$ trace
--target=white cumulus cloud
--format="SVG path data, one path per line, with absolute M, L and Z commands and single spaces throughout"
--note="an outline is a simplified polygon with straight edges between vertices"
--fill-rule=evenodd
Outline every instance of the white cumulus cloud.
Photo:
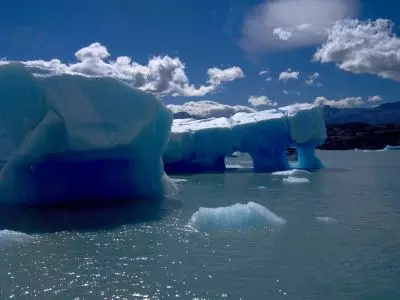
M 261 76 L 265 75 L 269 73 L 269 70 L 262 70 L 257 74 Z
M 208 69 L 209 80 L 208 82 L 212 85 L 219 85 L 223 83 L 221 82 L 226 82 L 233 81 L 239 78 L 243 78 L 244 76 L 243 71 L 238 67 L 233 67 L 225 69 L 220 69 L 215 67 L 213 68 Z
M 292 79 L 297 80 L 299 77 L 300 73 L 298 72 L 292 71 L 290 68 L 286 71 L 284 71 L 279 74 L 279 80 L 282 81 L 286 81 Z
M 326 29 L 331 28 L 336 21 L 357 16 L 359 0 L 267 0 L 261 4 L 256 6 L 249 12 L 245 18 L 242 29 L 242 37 L 240 44 L 245 51 L 252 52 L 272 51 L 295 48 L 319 44 L 323 41 L 327 34 Z
M 324 105 L 333 107 L 338 108 L 352 108 L 360 106 L 364 104 L 364 100 L 360 97 L 347 97 L 342 99 L 336 100 L 329 100 L 324 97 L 320 96 L 315 99 L 314 104 L 320 105 Z
M 340 69 L 358 74 L 365 73 L 376 75 L 383 78 L 395 80 L 400 80 L 400 40 L 393 31 L 393 24 L 390 20 L 384 19 L 379 19 L 375 21 L 344 20 L 337 22 L 329 31 L 328 37 L 326 41 L 317 51 L 314 55 L 314 60 L 323 63 L 335 63 Z
M 188 116 L 196 118 L 226 117 L 230 117 L 239 112 L 243 112 L 252 113 L 257 111 L 247 106 L 237 105 L 233 106 L 227 105 L 212 101 L 205 100 L 203 101 L 193 101 L 187 102 L 182 105 L 171 104 L 166 106 L 175 114 L 182 113 L 186 113 Z
M 308 78 L 305 82 L 307 85 L 312 86 L 317 86 L 319 87 L 323 85 L 321 83 L 316 81 L 320 76 L 321 75 L 317 72 L 314 73 L 308 76 Z
M 267 96 L 250 96 L 248 100 L 248 103 L 252 106 L 259 109 L 260 108 L 264 108 L 278 105 L 277 102 L 274 102 L 270 100 Z
M 282 92 L 287 95 L 299 95 L 302 94 L 298 91 L 295 91 L 283 90 Z
M 293 31 L 286 30 L 280 27 L 277 27 L 273 29 L 273 35 L 275 35 L 281 40 L 286 41 L 290 39 L 293 33 L 291 32 Z
M 377 102 L 381 102 L 383 99 L 383 97 L 379 95 L 374 95 L 376 96 L 369 96 L 368 98 L 368 102 L 377 103 Z
M 207 72 L 209 78 L 206 85 L 196 86 L 190 83 L 185 71 L 186 67 L 184 63 L 177 57 L 163 56 L 157 56 L 150 58 L 146 66 L 131 60 L 131 58 L 126 56 L 118 56 L 115 61 L 111 60 L 105 60 L 111 57 L 106 47 L 97 42 L 78 50 L 75 54 L 78 62 L 70 64 L 66 64 L 57 59 L 46 61 L 40 60 L 28 61 L 22 62 L 33 70 L 36 73 L 44 74 L 51 73 L 76 73 L 89 76 L 108 76 L 120 79 L 139 89 L 161 95 L 184 96 L 203 96 L 217 90 L 223 83 L 232 81 L 244 77 L 243 71 L 237 66 L 225 69 L 213 68 L 209 68 Z

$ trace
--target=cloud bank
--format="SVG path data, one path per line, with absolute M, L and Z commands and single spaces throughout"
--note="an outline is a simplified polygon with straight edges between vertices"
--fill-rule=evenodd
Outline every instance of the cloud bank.
M 369 96 L 368 98 L 368 102 L 375 103 L 381 102 L 383 99 L 383 97 L 378 95 L 374 95 L 376 96 Z
M 241 47 L 248 53 L 253 52 L 275 51 L 315 45 L 322 43 L 327 35 L 326 29 L 331 28 L 335 22 L 342 19 L 356 17 L 358 10 L 358 0 L 268 0 L 252 9 L 245 18 L 242 29 L 242 38 L 240 42 Z
M 246 106 L 236 105 L 235 106 L 225 105 L 217 102 L 204 100 L 205 101 L 193 101 L 187 102 L 182 105 L 176 105 L 172 104 L 167 106 L 174 114 L 183 113 L 188 117 L 200 118 L 223 117 L 230 117 L 239 112 L 245 112 L 249 113 L 256 112 L 256 110 Z
M 279 104 L 276 102 L 274 102 L 271 100 L 266 96 L 250 96 L 248 100 L 248 103 L 253 107 L 259 110 L 268 108 L 272 106 L 276 106 Z
M 232 81 L 244 77 L 243 71 L 238 67 L 235 66 L 227 69 L 209 68 L 207 72 L 208 76 L 207 84 L 198 86 L 191 84 L 185 72 L 186 65 L 177 57 L 163 56 L 157 56 L 150 58 L 146 66 L 131 60 L 131 58 L 126 56 L 118 56 L 115 61 L 105 59 L 111 57 L 106 47 L 97 42 L 79 50 L 74 54 L 78 62 L 70 64 L 63 63 L 58 59 L 54 59 L 50 61 L 38 60 L 28 61 L 22 62 L 33 70 L 36 73 L 42 74 L 63 73 L 76 73 L 89 76 L 108 76 L 118 78 L 139 89 L 157 94 L 161 96 L 165 95 L 194 97 L 195 96 L 203 96 L 216 91 L 221 87 L 223 83 Z
M 337 67 L 343 70 L 358 74 L 365 73 L 376 75 L 382 78 L 396 80 L 400 80 L 400 40 L 393 31 L 393 24 L 390 20 L 384 19 L 379 19 L 375 21 L 344 20 L 339 21 L 329 30 L 329 34 L 326 42 L 318 49 L 313 58 L 316 61 L 323 63 L 335 63 Z
M 299 78 L 300 73 L 298 72 L 293 71 L 289 68 L 288 70 L 280 73 L 279 76 L 279 80 L 282 81 L 286 81 L 291 79 L 296 80 Z
M 365 103 L 362 97 L 347 97 L 342 99 L 336 100 L 329 100 L 324 97 L 320 96 L 315 99 L 314 104 L 324 106 L 324 105 L 333 107 L 338 108 L 352 108 L 360 106 L 364 104 Z
M 319 87 L 323 85 L 321 83 L 316 81 L 320 76 L 321 75 L 317 72 L 314 73 L 308 76 L 308 79 L 304 82 L 309 86 L 315 86 Z

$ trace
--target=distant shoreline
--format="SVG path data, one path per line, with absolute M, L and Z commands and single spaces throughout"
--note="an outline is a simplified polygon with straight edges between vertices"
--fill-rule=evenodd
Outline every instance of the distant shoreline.
M 372 125 L 364 123 L 344 123 L 342 124 L 326 124 L 328 137 L 324 144 L 316 148 L 322 150 L 352 150 L 356 149 L 369 150 L 380 150 L 384 148 L 388 145 L 395 146 L 400 145 L 400 124 L 390 124 Z

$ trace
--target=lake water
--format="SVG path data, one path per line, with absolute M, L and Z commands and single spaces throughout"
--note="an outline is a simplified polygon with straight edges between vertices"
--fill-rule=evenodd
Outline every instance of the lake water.
M 186 299 L 400 299 L 400 152 L 323 151 L 318 154 L 328 167 L 309 176 L 310 182 L 301 184 L 284 184 L 281 177 L 268 174 L 253 174 L 250 169 L 241 169 L 223 174 L 202 174 L 187 176 L 173 176 L 179 179 L 180 192 L 176 199 L 149 206 L 110 207 L 93 210 L 56 210 L 38 211 L 32 209 L 20 212 L 1 212 L 0 226 L 30 234 L 30 236 L 2 231 L 0 235 L 0 299 L 171 299 L 177 297 Z M 254 201 L 267 207 L 288 222 L 281 230 L 273 231 L 263 228 L 205 233 L 193 232 L 186 225 L 191 216 L 200 206 L 211 207 L 223 206 Z M 252 167 L 248 156 L 229 159 L 229 164 Z

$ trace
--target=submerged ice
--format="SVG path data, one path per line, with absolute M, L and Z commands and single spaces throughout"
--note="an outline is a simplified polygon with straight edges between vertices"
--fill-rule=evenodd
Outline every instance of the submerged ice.
M 67 74 L 47 76 L 34 76 L 20 63 L 10 63 L 0 66 L 0 127 L 2 148 L 0 154 L 0 160 L 6 162 L 0 174 L 0 201 L 17 204 L 53 204 L 65 201 L 124 199 L 134 197 L 161 196 L 174 185 L 165 174 L 161 157 L 169 138 L 172 121 L 172 114 L 155 96 L 135 89 L 119 80 L 107 77 L 91 77 Z
M 322 164 L 315 154 L 315 147 L 323 143 L 326 138 L 326 129 L 321 108 L 317 106 L 308 104 L 299 104 L 276 109 L 251 113 L 239 112 L 230 117 L 199 119 L 177 119 L 173 121 L 171 137 L 163 156 L 164 161 L 167 172 L 194 171 L 221 171 L 225 169 L 224 158 L 238 151 L 249 153 L 252 158 L 255 171 L 268 171 L 285 170 L 289 168 L 289 163 L 285 152 L 288 147 L 292 146 L 297 148 L 299 160 L 298 164 L 301 169 L 320 169 Z
M 206 232 L 223 229 L 245 229 L 253 227 L 259 227 L 268 226 L 272 227 L 281 226 L 286 224 L 286 220 L 278 216 L 267 208 L 254 202 L 249 202 L 246 204 L 237 203 L 230 206 L 213 208 L 200 207 L 199 210 L 192 215 L 189 221 L 189 226 L 190 226 L 199 231 L 204 231 Z

